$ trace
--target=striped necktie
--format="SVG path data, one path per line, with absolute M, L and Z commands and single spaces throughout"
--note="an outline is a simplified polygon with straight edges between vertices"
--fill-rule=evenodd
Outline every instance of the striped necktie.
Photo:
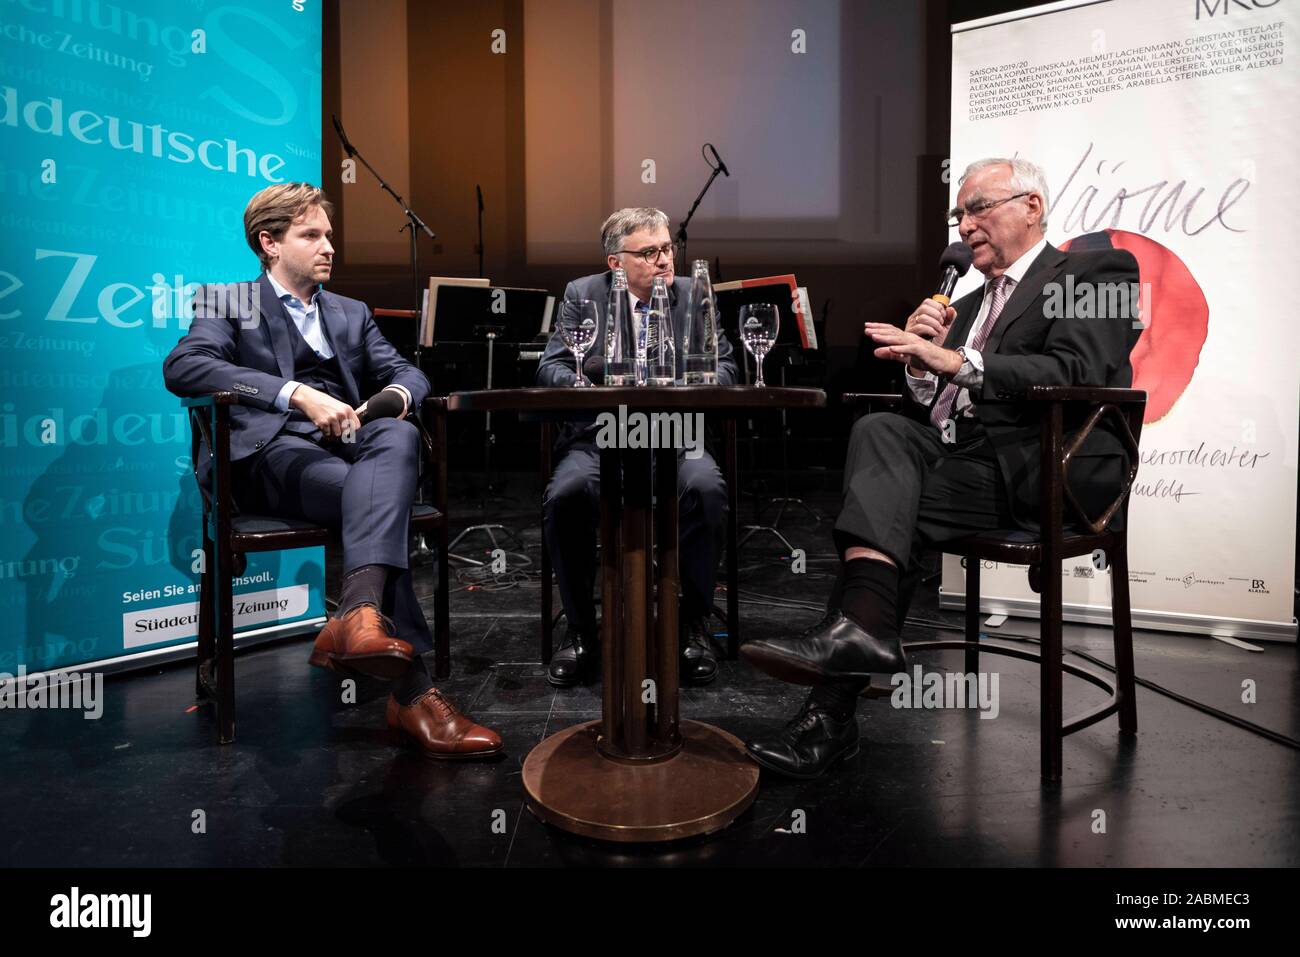
M 1014 280 L 1004 274 L 992 280 L 989 287 L 990 307 L 984 322 L 968 348 L 978 351 L 983 350 L 1015 284 Z M 952 417 L 961 386 L 950 381 L 945 387 L 932 408 L 930 418 L 933 425 L 942 431 L 944 422 Z

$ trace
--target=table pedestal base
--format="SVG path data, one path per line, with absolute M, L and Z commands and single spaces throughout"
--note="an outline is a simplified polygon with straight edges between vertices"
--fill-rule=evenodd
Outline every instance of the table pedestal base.
M 711 725 L 684 719 L 679 726 L 684 745 L 672 758 L 649 764 L 628 764 L 601 756 L 595 744 L 602 722 L 594 721 L 570 727 L 544 740 L 529 754 L 522 768 L 528 809 L 542 821 L 572 833 L 616 842 L 649 842 L 674 840 L 719 831 L 748 809 L 757 794 L 759 767 L 749 760 L 739 739 Z

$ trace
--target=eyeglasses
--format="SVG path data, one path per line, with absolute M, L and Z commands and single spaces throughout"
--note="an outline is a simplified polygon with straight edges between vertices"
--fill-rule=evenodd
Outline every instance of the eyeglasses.
M 661 255 L 666 256 L 671 259 L 673 256 L 675 247 L 671 242 L 660 246 L 637 250 L 620 249 L 616 252 L 637 256 L 646 263 L 652 265 L 656 263 Z
M 948 214 L 948 226 L 953 227 L 958 227 L 964 217 L 968 215 L 975 219 L 981 218 L 991 210 L 1007 202 L 1033 194 L 1032 191 L 1017 194 L 998 200 L 976 202 L 967 208 L 957 207 L 950 210 Z

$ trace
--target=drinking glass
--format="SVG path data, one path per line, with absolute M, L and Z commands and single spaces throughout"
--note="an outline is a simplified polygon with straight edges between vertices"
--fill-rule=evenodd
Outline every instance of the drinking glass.
M 597 304 L 591 300 L 577 300 L 563 302 L 558 322 L 558 326 L 563 343 L 575 356 L 576 376 L 574 387 L 588 387 L 592 384 L 583 373 L 583 357 L 595 340 L 598 324 Z
M 742 306 L 739 317 L 740 329 L 744 345 L 755 357 L 757 374 L 755 384 L 758 388 L 766 385 L 763 375 L 763 362 L 764 358 L 776 340 L 779 329 L 779 311 L 776 305 L 769 303 L 756 303 Z

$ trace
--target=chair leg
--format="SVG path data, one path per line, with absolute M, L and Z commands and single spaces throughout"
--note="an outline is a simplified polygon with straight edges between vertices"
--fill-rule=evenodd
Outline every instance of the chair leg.
M 725 455 L 727 494 L 728 499 L 726 567 L 727 571 L 727 658 L 737 660 L 740 641 L 739 605 L 738 542 L 738 460 L 736 448 L 736 420 L 730 417 L 726 422 L 726 451 Z
M 979 653 L 978 644 L 980 636 L 980 560 L 967 555 L 966 562 L 965 641 L 974 644 L 968 644 L 965 651 L 965 669 L 967 674 L 979 674 Z
M 448 523 L 444 520 L 437 532 L 437 549 L 438 575 L 434 603 L 435 621 L 434 636 L 435 658 L 435 677 L 442 680 L 450 675 L 449 578 L 449 560 Z
M 211 540 L 205 534 L 203 538 L 203 570 L 200 577 L 199 620 L 197 635 L 196 672 L 196 697 L 201 700 L 206 700 L 209 696 L 209 686 L 205 680 L 206 676 L 210 680 L 210 671 L 215 652 L 213 617 L 214 567 L 214 551 Z M 209 674 L 205 676 L 205 668 L 209 670 Z
M 215 628 L 217 671 L 217 718 L 219 741 L 222 745 L 233 743 L 235 735 L 235 706 L 233 628 L 233 599 L 234 557 L 228 549 L 217 547 L 216 551 L 215 590 Z
M 1042 562 L 1043 577 L 1040 605 L 1041 662 L 1040 667 L 1040 717 L 1041 721 L 1040 744 L 1041 772 L 1044 780 L 1055 782 L 1061 780 L 1063 767 L 1063 694 L 1062 599 L 1061 560 Z
M 553 597 L 554 580 L 544 526 L 541 538 L 541 572 L 540 577 L 542 605 L 541 614 L 542 619 L 541 660 L 544 665 L 550 665 L 553 653 L 554 626 Z
M 1126 543 L 1121 543 L 1110 557 L 1112 600 L 1112 617 L 1115 657 L 1120 708 L 1119 719 L 1121 733 L 1135 734 L 1137 730 L 1135 679 L 1130 600 Z

